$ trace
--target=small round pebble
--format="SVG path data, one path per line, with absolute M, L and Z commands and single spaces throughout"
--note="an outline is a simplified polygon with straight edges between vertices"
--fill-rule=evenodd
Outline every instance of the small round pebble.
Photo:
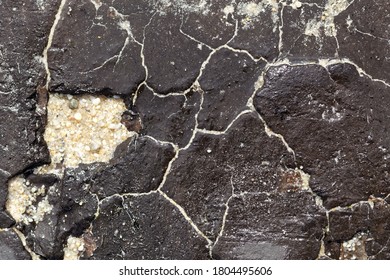
M 73 99 L 70 99 L 68 104 L 69 108 L 73 110 L 78 108 L 79 107 L 79 103 L 76 99 L 72 98 Z
M 82 119 L 82 115 L 80 113 L 76 113 L 74 116 L 75 119 L 79 121 Z

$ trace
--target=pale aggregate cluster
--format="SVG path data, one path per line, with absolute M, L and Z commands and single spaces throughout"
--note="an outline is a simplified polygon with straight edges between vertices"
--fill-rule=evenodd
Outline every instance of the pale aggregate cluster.
M 307 23 L 305 31 L 305 35 L 311 36 L 315 36 L 318 40 L 322 40 L 321 34 L 321 30 L 323 30 L 325 35 L 329 37 L 336 36 L 337 32 L 334 21 L 334 18 L 348 7 L 351 1 L 345 0 L 328 0 L 327 4 L 325 5 L 324 10 L 320 19 L 316 18 L 312 19 Z
M 85 249 L 84 240 L 81 238 L 70 236 L 67 240 L 67 244 L 64 249 L 64 260 L 78 260 L 80 255 L 84 250 Z
M 182 11 L 201 14 L 206 15 L 210 12 L 210 4 L 209 6 L 210 1 L 204 0 L 189 1 L 183 0 L 160 0 L 156 3 L 159 8 L 160 8 L 159 13 L 164 14 L 167 9 L 172 9 L 178 11 Z
M 134 135 L 134 132 L 129 132 L 121 122 L 121 117 L 126 108 L 122 99 L 88 95 L 76 96 L 56 94 L 51 94 L 47 107 L 48 113 L 48 121 L 45 132 L 44 137 L 49 149 L 51 158 L 51 165 L 41 169 L 38 173 L 56 173 L 55 170 L 61 170 L 66 167 L 76 167 L 82 163 L 87 164 L 95 162 L 108 162 L 112 157 L 117 146 L 128 138 Z
M 358 233 L 358 234 L 354 236 L 351 240 L 346 241 L 342 243 L 340 260 L 341 259 L 353 259 L 351 260 L 360 259 L 366 259 L 368 258 L 365 250 L 365 241 L 367 237 L 368 236 L 364 233 Z
M 126 108 L 122 99 L 88 95 L 76 96 L 56 94 L 50 94 L 47 110 L 47 123 L 44 137 L 50 153 L 51 164 L 36 168 L 34 172 L 40 174 L 55 174 L 61 177 L 65 168 L 70 167 L 77 167 L 80 163 L 108 162 L 112 157 L 117 146 L 130 137 L 134 136 L 135 132 L 129 132 L 121 122 L 121 117 Z M 53 206 L 48 202 L 45 186 L 38 187 L 31 185 L 29 181 L 22 176 L 18 176 L 9 181 L 8 195 L 6 206 L 7 210 L 16 222 L 26 224 L 43 221 L 45 214 L 52 212 Z M 77 259 L 84 250 L 84 243 L 83 239 L 70 236 L 64 250 L 64 259 Z
M 19 176 L 14 178 L 9 182 L 8 197 L 6 205 L 7 210 L 17 222 L 20 222 L 26 224 L 33 222 L 39 222 L 43 220 L 44 215 L 52 210 L 52 205 L 50 205 L 46 197 L 43 197 L 45 195 L 45 187 L 43 186 L 39 187 L 31 186 L 28 180 L 25 179 L 21 176 Z M 38 204 L 34 205 L 38 197 L 42 197 L 43 198 Z
M 254 21 L 260 21 L 262 18 L 262 13 L 265 13 L 270 10 L 273 22 L 276 23 L 279 21 L 278 10 L 278 2 L 275 0 L 265 0 L 258 3 L 254 2 L 238 3 L 237 7 L 237 13 L 240 15 L 246 17 L 242 20 L 243 28 L 246 29 L 251 28 Z M 224 11 L 225 14 L 234 11 L 234 8 L 230 5 L 225 8 Z M 277 25 L 275 25 L 273 32 L 275 32 Z
M 310 175 L 302 171 L 301 169 L 295 168 L 295 172 L 298 172 L 300 175 L 301 181 L 302 179 L 301 188 L 303 190 L 310 190 Z

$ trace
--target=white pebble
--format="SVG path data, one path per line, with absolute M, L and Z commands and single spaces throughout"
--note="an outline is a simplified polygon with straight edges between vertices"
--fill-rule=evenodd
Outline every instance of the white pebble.
M 93 105 L 99 105 L 101 101 L 100 98 L 94 98 L 92 101 Z
M 79 121 L 82 119 L 82 115 L 79 113 L 75 113 L 74 116 L 75 119 Z

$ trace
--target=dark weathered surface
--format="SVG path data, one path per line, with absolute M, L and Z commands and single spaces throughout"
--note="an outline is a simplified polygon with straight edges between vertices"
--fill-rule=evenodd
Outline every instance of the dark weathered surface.
M 130 139 L 119 146 L 114 157 L 108 165 L 96 170 L 91 180 L 91 191 L 95 193 L 101 198 L 116 194 L 135 193 L 146 193 L 157 189 L 161 183 L 166 169 L 169 163 L 174 156 L 174 152 L 173 147 L 167 144 L 160 144 L 149 138 L 141 137 L 137 139 Z
M 130 95 L 145 78 L 145 70 L 142 65 L 141 52 L 141 44 L 133 36 L 130 30 L 130 23 L 127 16 L 121 14 L 115 7 L 105 3 L 97 10 L 91 1 L 84 0 L 80 1 L 76 0 L 67 2 L 52 43 L 52 47 L 48 54 L 50 69 L 52 74 L 50 86 L 50 90 L 66 93 L 83 93 L 81 92 Z M 71 30 L 79 30 L 82 32 L 68 32 Z
M 7 195 L 7 182 L 10 177 L 22 172 L 26 169 L 49 161 L 49 155 L 43 140 L 43 127 L 41 115 L 45 112 L 37 110 L 37 87 L 44 84 L 44 66 L 40 59 L 46 45 L 50 29 L 59 1 L 55 0 L 40 7 L 36 2 L 25 3 L 12 1 L 2 1 L 0 12 L 1 21 L 0 26 L 0 130 L 0 227 L 9 227 L 13 222 L 6 218 L 7 214 L 3 212 Z
M 47 177 L 36 176 L 33 180 L 29 180 L 32 186 L 41 186 L 43 183 L 47 189 L 47 194 L 48 200 L 53 209 L 43 217 L 43 220 L 37 223 L 33 223 L 22 227 L 23 232 L 25 232 L 27 238 L 27 242 L 34 251 L 39 255 L 48 259 L 59 259 L 63 258 L 63 249 L 66 244 L 66 240 L 70 235 L 78 237 L 89 227 L 90 223 L 95 217 L 97 210 L 97 199 L 90 191 L 90 187 L 87 183 L 91 175 L 82 168 L 70 169 L 65 171 L 64 177 L 61 181 L 52 176 L 49 181 Z
M 236 23 L 232 15 L 225 15 L 224 11 L 221 8 L 228 5 L 232 2 L 228 0 L 220 0 L 218 1 L 210 1 L 209 3 L 208 12 L 204 13 L 189 13 L 184 15 L 181 30 L 186 34 L 212 48 L 217 48 L 229 42 L 234 35 Z
M 235 194 L 275 192 L 280 179 L 278 172 L 282 173 L 284 169 L 293 164 L 292 155 L 288 153 L 282 143 L 276 139 L 268 137 L 263 130 L 255 131 L 251 129 L 257 126 L 261 127 L 262 123 L 255 114 L 248 114 L 241 117 L 229 130 L 226 134 L 220 136 L 199 134 L 194 140 L 190 148 L 182 152 L 177 160 L 173 164 L 169 178 L 162 190 L 169 196 L 183 207 L 191 218 L 208 237 L 213 240 L 220 234 L 227 201 L 232 195 L 232 187 Z
M 224 233 L 218 241 L 213 250 L 213 257 L 219 259 L 315 259 L 318 255 L 321 243 L 321 238 L 323 233 L 322 229 L 326 223 L 325 213 L 315 204 L 315 201 L 309 192 L 297 192 L 287 193 L 250 193 L 236 196 L 229 202 L 229 215 L 226 221 Z
M 256 1 L 252 2 L 248 1 L 241 1 L 237 6 L 232 16 L 237 20 L 237 30 L 236 35 L 229 44 L 234 48 L 245 50 L 252 54 L 255 58 L 263 58 L 269 61 L 273 61 L 279 54 L 279 37 L 280 32 L 279 28 L 282 24 L 280 13 L 282 5 L 278 5 L 277 1 Z
M 201 238 L 181 215 L 178 209 L 171 204 L 160 195 L 156 194 L 145 196 L 137 196 L 124 198 L 120 197 L 114 197 L 104 200 L 100 206 L 100 215 L 93 223 L 93 234 L 97 248 L 94 252 L 92 259 L 208 259 L 208 254 L 207 243 Z
M 69 236 L 80 237 L 95 218 L 98 210 L 98 198 L 104 198 L 111 195 L 126 193 L 146 193 L 158 188 L 169 162 L 174 155 L 172 146 L 166 145 L 161 145 L 150 139 L 144 138 L 130 139 L 119 147 L 113 160 L 107 164 L 101 164 L 82 165 L 78 168 L 66 169 L 62 180 L 60 180 L 54 176 L 34 175 L 28 177 L 31 187 L 44 185 L 47 189 L 48 200 L 53 209 L 40 221 L 35 225 L 19 225 L 26 234 L 28 242 L 37 254 L 47 259 L 57 259 L 63 257 L 63 249 Z M 145 150 L 149 152 L 145 158 Z
M 168 13 L 163 15 L 156 15 L 152 20 L 150 24 L 145 30 L 145 36 L 144 48 L 145 62 L 147 66 L 149 75 L 147 80 L 150 86 L 158 92 L 163 94 L 171 92 L 182 91 L 190 87 L 200 72 L 201 64 L 207 57 L 210 52 L 210 50 L 197 42 L 189 38 L 180 32 L 181 20 L 180 15 Z
M 12 226 L 15 222 L 9 214 L 4 209 L 6 203 L 8 192 L 7 187 L 7 183 L 9 175 L 6 173 L 0 173 L 0 204 L 1 208 L 0 215 L 0 227 L 4 228 L 8 228 Z
M 364 238 L 359 238 L 361 243 L 354 246 L 358 247 L 359 246 L 364 248 L 364 253 L 368 259 L 390 259 L 390 251 L 388 247 L 389 237 L 389 228 L 388 224 L 390 212 L 388 202 L 388 198 L 384 200 L 372 197 L 370 201 L 364 202 L 354 205 L 350 208 L 346 208 L 331 212 L 329 217 L 330 221 L 329 227 L 330 231 L 326 239 L 326 248 L 330 255 L 330 256 L 335 257 L 334 252 L 332 248 L 346 240 L 350 240 L 357 236 L 362 235 Z M 355 255 L 355 258 L 362 258 L 352 250 L 350 254 Z
M 199 128 L 211 130 L 221 131 L 225 130 L 230 123 L 236 118 L 238 114 L 246 109 L 249 98 L 253 95 L 255 87 L 255 83 L 259 78 L 265 64 L 263 61 L 255 63 L 249 56 L 245 54 L 237 53 L 231 50 L 224 48 L 214 53 L 209 62 L 206 66 L 199 81 L 200 86 L 204 91 L 204 100 L 202 104 L 202 111 L 198 114 Z M 229 71 L 224 71 L 229 68 Z
M 24 248 L 22 243 L 17 234 L 12 230 L 2 230 L 4 231 L 0 231 L 0 260 L 28 260 L 32 259 L 28 252 Z
M 389 44 L 390 40 L 390 19 L 388 15 L 390 12 L 390 7 L 383 1 L 372 1 L 357 0 L 338 16 L 334 19 L 338 30 L 338 38 L 340 45 L 340 55 L 348 58 L 365 70 L 370 75 L 378 79 L 382 79 L 390 84 L 390 79 L 388 74 L 390 70 L 389 56 L 390 52 Z
M 324 8 L 305 5 L 299 9 L 295 9 L 291 7 L 285 7 L 283 11 L 283 20 L 284 24 L 283 29 L 283 42 L 281 48 L 281 57 L 287 57 L 293 60 L 301 60 L 302 58 L 315 61 L 322 58 L 333 58 L 337 57 L 337 40 L 333 35 L 331 29 L 324 27 L 325 20 L 323 18 Z
M 104 0 L 20 1 L 2 0 L 0 12 L 0 245 L 0 259 L 30 258 L 12 228 L 18 229 L 26 238 L 27 247 L 44 259 L 62 259 L 70 236 L 79 239 L 75 254 L 88 259 L 390 259 L 389 212 L 390 179 L 389 175 L 390 121 L 389 4 L 384 0 L 316 0 L 308 1 L 286 0 L 171 0 Z M 72 167 L 59 163 L 63 170 L 55 175 L 37 167 L 50 162 L 49 152 L 43 138 L 46 121 L 46 101 L 52 92 L 63 94 L 91 94 L 118 95 L 124 99 L 127 108 L 122 116 L 123 126 L 137 134 L 119 145 L 111 159 Z M 41 202 L 48 201 L 47 208 L 41 218 L 19 219 L 6 212 L 9 180 L 19 175 L 28 182 L 19 196 L 26 198 L 26 209 L 37 209 Z M 69 133 L 65 127 L 58 135 L 58 141 L 68 141 L 61 133 Z M 31 199 L 32 188 L 46 190 Z
M 388 113 L 388 103 L 390 99 L 388 88 L 379 83 L 373 83 L 367 78 L 359 77 L 355 67 L 349 64 L 329 65 L 329 74 L 326 68 L 316 65 L 291 67 L 287 65 L 273 68 L 267 73 L 264 87 L 257 93 L 255 101 L 256 108 L 274 132 L 282 134 L 296 154 L 298 162 L 311 177 L 310 184 L 313 190 L 323 198 L 325 206 L 329 209 L 338 206 L 346 206 L 361 200 L 367 200 L 370 195 L 383 197 L 390 192 L 389 185 L 390 178 L 387 171 L 387 149 L 390 139 L 383 132 L 389 130 Z
M 161 97 L 154 95 L 152 91 L 146 88 L 139 92 L 135 104 L 135 108 L 139 114 L 139 116 L 142 121 L 142 129 L 140 133 L 153 137 L 162 141 L 166 141 L 174 143 L 182 147 L 186 146 L 189 142 L 193 134 L 196 123 L 196 116 L 199 111 L 201 103 L 201 96 L 199 92 L 190 92 L 184 96 L 171 96 Z

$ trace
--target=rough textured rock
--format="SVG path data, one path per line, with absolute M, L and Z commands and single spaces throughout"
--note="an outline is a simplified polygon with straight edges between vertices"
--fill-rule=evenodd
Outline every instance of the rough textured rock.
M 261 127 L 263 122 L 254 114 L 243 115 L 224 135 L 214 135 L 200 134 L 196 136 L 191 147 L 181 153 L 178 158 L 173 164 L 170 175 L 162 190 L 170 197 L 185 209 L 189 216 L 210 239 L 215 240 L 221 231 L 227 201 L 232 195 L 232 187 L 237 195 L 244 193 L 256 193 L 275 192 L 280 178 L 278 173 L 282 173 L 286 166 L 293 166 L 293 158 L 278 139 L 271 138 L 263 131 L 252 130 L 253 127 Z M 194 157 L 197 161 L 191 161 Z
M 353 207 L 339 209 L 329 214 L 329 232 L 326 239 L 326 249 L 329 256 L 335 258 L 345 257 L 342 255 L 349 252 L 356 259 L 389 259 L 390 255 L 390 251 L 388 247 L 389 237 L 389 210 L 388 199 L 380 199 L 373 197 L 368 201 L 359 203 L 351 206 Z M 345 252 L 339 249 L 344 241 L 353 239 L 354 238 L 358 240 Z M 364 255 L 354 252 L 355 247 L 364 247 Z M 360 235 L 365 238 L 355 238 Z
M 49 161 L 49 155 L 43 139 L 43 129 L 42 116 L 45 112 L 37 110 L 38 95 L 37 87 L 44 84 L 44 66 L 40 58 L 46 45 L 51 25 L 50 24 L 54 17 L 59 1 L 53 1 L 40 6 L 35 2 L 26 3 L 10 1 L 4 1 L 1 5 L 0 16 L 1 20 L 0 29 L 0 120 L 0 216 L 0 227 L 7 227 L 12 224 L 4 210 L 7 193 L 7 182 L 10 177 L 32 167 Z
M 0 260 L 28 260 L 32 259 L 28 252 L 24 248 L 22 243 L 17 234 L 12 230 L 0 230 Z
M 135 104 L 135 108 L 139 114 L 142 125 L 141 133 L 152 137 L 161 141 L 171 142 L 182 147 L 186 146 L 189 142 L 192 136 L 196 123 L 196 116 L 199 111 L 201 103 L 201 96 L 199 92 L 189 92 L 188 94 L 179 96 L 173 95 L 162 97 L 154 95 L 152 91 L 146 88 L 140 92 L 139 91 Z
M 144 53 L 145 59 L 145 63 L 148 69 L 147 83 L 157 92 L 163 94 L 185 90 L 191 87 L 199 74 L 202 63 L 207 57 L 211 51 L 199 43 L 186 36 L 180 32 L 181 22 L 181 17 L 173 13 L 169 13 L 161 15 L 157 14 L 151 21 L 145 30 Z
M 0 215 L 0 227 L 3 228 L 7 228 L 11 227 L 14 223 L 15 222 L 9 214 L 5 211 L 3 211 L 5 207 L 8 193 L 7 183 L 8 179 L 7 173 L 3 175 L 4 174 L 0 173 L 0 204 L 1 208 Z
M 349 64 L 337 64 L 329 66 L 329 70 L 317 65 L 299 66 L 292 66 L 284 65 L 270 69 L 266 75 L 264 87 L 257 93 L 255 100 L 256 108 L 274 132 L 282 134 L 296 154 L 298 165 L 302 165 L 306 173 L 311 175 L 310 187 L 324 200 L 324 205 L 329 209 L 338 206 L 345 206 L 363 200 L 367 200 L 370 195 L 383 197 L 390 193 L 389 184 L 390 177 L 387 171 L 387 151 L 390 139 L 382 132 L 389 130 L 387 111 L 387 105 L 389 97 L 389 88 L 380 83 L 374 83 L 368 78 L 360 77 L 355 67 Z
M 81 236 L 85 230 L 89 227 L 90 223 L 95 217 L 97 211 L 98 203 L 97 199 L 90 191 L 90 187 L 87 183 L 91 175 L 83 167 L 76 169 L 70 169 L 65 171 L 64 178 L 60 181 L 52 179 L 50 183 L 44 178 L 36 178 L 40 186 L 45 180 L 47 183 L 47 196 L 49 204 L 52 206 L 52 210 L 43 217 L 42 221 L 34 222 L 30 224 L 22 226 L 27 238 L 27 243 L 37 254 L 46 259 L 59 259 L 63 258 L 63 249 L 69 236 Z M 29 182 L 34 186 L 34 181 Z
M 316 259 L 390 259 L 389 224 L 389 106 L 390 100 L 389 51 L 389 7 L 385 0 L 235 0 L 152 0 L 92 0 L 20 1 L 2 0 L 0 14 L 0 214 L 0 259 L 28 259 L 35 254 L 42 259 Z M 70 152 L 62 147 L 71 147 L 74 165 L 65 160 Z M 56 106 L 46 106 L 56 98 L 63 101 Z M 115 113 L 108 104 L 118 103 Z
M 104 3 L 98 8 L 90 1 L 86 0 L 80 1 L 67 1 L 63 10 L 48 56 L 51 73 L 50 91 L 66 93 L 96 93 L 130 95 L 145 78 L 145 72 L 140 54 L 142 46 L 134 37 L 131 31 L 131 26 L 127 16 L 120 13 L 114 6 Z M 69 29 L 83 32 L 69 32 Z
M 199 81 L 200 86 L 204 91 L 204 100 L 202 104 L 202 111 L 198 114 L 199 128 L 211 130 L 221 131 L 225 130 L 230 123 L 236 118 L 238 114 L 248 108 L 247 105 L 249 98 L 253 95 L 257 81 L 261 75 L 265 63 L 261 61 L 256 63 L 247 55 L 238 53 L 228 49 L 221 49 L 212 56 L 205 68 Z M 226 73 L 224 69 L 229 69 Z
M 281 6 L 275 1 L 239 1 L 235 8 L 235 12 L 231 14 L 233 18 L 237 20 L 237 27 L 236 34 L 229 44 L 234 48 L 247 51 L 257 58 L 263 58 L 269 61 L 273 61 L 279 54 L 279 37 L 280 32 L 279 28 L 282 24 L 280 17 Z
M 313 197 L 309 192 L 295 192 L 278 194 L 276 193 L 252 193 L 234 196 L 229 203 L 229 212 L 224 229 L 223 235 L 219 238 L 218 242 L 213 249 L 213 257 L 224 259 L 315 259 L 318 255 L 321 244 L 322 230 L 326 223 L 325 213 L 317 206 Z
M 389 43 L 390 37 L 390 31 L 388 27 L 390 24 L 390 20 L 388 16 L 390 8 L 384 1 L 370 1 L 356 0 L 346 10 L 342 12 L 334 19 L 337 27 L 337 37 L 340 45 L 339 56 L 347 57 L 357 64 L 373 77 L 384 80 L 390 84 L 390 79 L 388 73 L 390 69 L 389 57 L 390 53 Z
M 283 12 L 283 39 L 281 49 L 281 57 L 287 57 L 292 60 L 301 60 L 302 58 L 310 60 L 316 60 L 326 58 L 328 59 L 337 57 L 337 40 L 330 30 L 325 29 L 325 22 L 323 17 L 324 9 L 315 5 L 311 6 L 307 5 L 303 5 L 300 9 L 295 9 L 289 6 L 284 7 Z
M 112 197 L 101 202 L 100 209 L 100 215 L 93 223 L 93 236 L 97 247 L 93 254 L 92 259 L 207 259 L 208 255 L 207 242 L 197 234 L 180 213 L 178 209 L 160 195 L 158 193 L 147 196 Z M 109 235 L 111 238 L 104 238 Z
M 194 12 L 186 14 L 183 18 L 181 29 L 185 34 L 187 34 L 196 40 L 212 48 L 217 48 L 228 43 L 230 39 L 234 36 L 236 24 L 232 14 L 227 14 L 224 12 L 224 8 L 230 5 L 232 1 L 226 0 L 221 0 L 217 1 L 209 1 L 208 13 L 198 13 Z
M 167 144 L 161 144 L 149 138 L 142 137 L 134 139 L 130 139 L 119 146 L 116 151 L 116 155 L 108 165 L 95 171 L 91 181 L 91 191 L 95 193 L 101 198 L 116 194 L 135 193 L 145 193 L 156 190 L 162 182 L 164 175 L 169 163 L 174 156 L 174 150 L 172 146 Z
M 28 245 L 40 256 L 47 259 L 58 259 L 63 258 L 63 249 L 69 236 L 80 237 L 96 217 L 98 209 L 98 198 L 103 198 L 114 194 L 144 192 L 155 190 L 159 187 L 168 164 L 174 155 L 172 146 L 162 145 L 149 138 L 140 138 L 138 139 L 130 139 L 117 148 L 116 155 L 108 164 L 101 163 L 85 165 L 81 165 L 77 168 L 66 169 L 62 179 L 52 175 L 37 175 L 33 174 L 27 177 L 30 188 L 44 186 L 48 202 L 51 207 L 41 220 L 35 220 L 27 224 L 19 222 L 18 226 L 26 235 Z M 42 199 L 35 201 L 35 208 Z M 148 150 L 147 157 L 143 154 Z

